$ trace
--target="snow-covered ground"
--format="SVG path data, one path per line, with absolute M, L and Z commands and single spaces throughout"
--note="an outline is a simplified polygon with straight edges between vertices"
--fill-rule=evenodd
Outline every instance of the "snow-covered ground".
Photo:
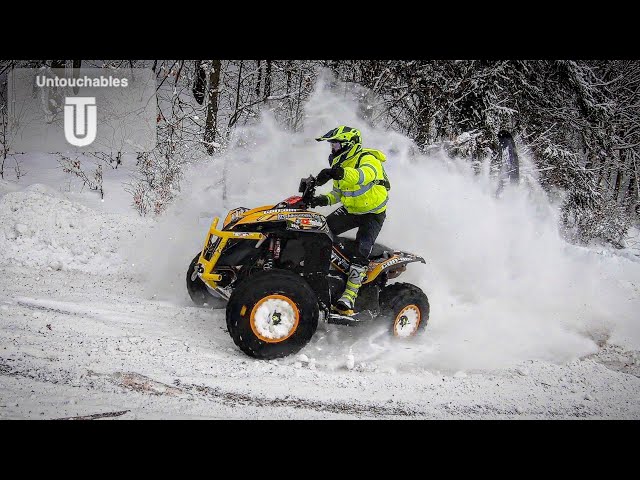
M 92 416 L 103 418 L 617 418 L 640 418 L 640 352 L 607 343 L 607 336 L 593 337 L 599 346 L 594 353 L 562 362 L 541 360 L 536 353 L 501 368 L 487 368 L 481 354 L 477 369 L 465 362 L 459 371 L 454 361 L 448 369 L 442 360 L 463 346 L 445 327 L 446 320 L 434 316 L 423 338 L 401 344 L 393 343 L 374 329 L 360 329 L 322 324 L 313 340 L 298 356 L 269 362 L 252 360 L 239 351 L 225 331 L 224 311 L 190 306 L 182 284 L 176 286 L 174 300 L 157 299 L 144 275 L 125 259 L 137 232 L 158 230 L 152 221 L 129 214 L 99 212 L 50 187 L 38 184 L 23 189 L 6 187 L 0 201 L 0 418 L 64 418 Z M 452 312 L 451 322 L 472 305 L 468 303 Z
M 344 347 L 363 341 L 358 332 L 346 327 L 322 326 L 314 342 L 297 357 L 268 362 L 251 360 L 236 349 L 224 328 L 224 312 L 163 302 L 140 295 L 141 286 L 130 278 L 113 275 L 95 275 L 78 271 L 39 271 L 14 266 L 2 268 L 0 380 L 2 418 L 62 418 L 127 411 L 119 418 L 407 418 L 567 418 L 578 417 L 639 418 L 640 414 L 640 357 L 637 352 L 626 352 L 607 345 L 599 354 L 560 365 L 539 361 L 525 361 L 513 368 L 485 372 L 444 374 L 412 365 L 395 368 L 378 368 L 374 354 L 362 361 L 356 356 L 323 353 L 333 343 Z M 384 349 L 384 341 L 376 346 L 375 339 L 368 336 L 373 352 Z
M 433 313 L 424 334 L 409 341 L 392 341 L 376 327 L 358 328 L 321 324 L 313 340 L 299 355 L 274 361 L 255 361 L 238 350 L 225 330 L 224 311 L 192 306 L 183 283 L 186 267 L 198 249 L 212 215 L 223 215 L 229 208 L 274 203 L 295 192 L 298 179 L 323 168 L 327 151 L 312 138 L 340 123 L 356 124 L 355 107 L 341 98 L 317 94 L 307 105 L 308 126 L 299 135 L 280 131 L 269 118 L 243 132 L 243 141 L 221 157 L 188 167 L 178 200 L 158 219 L 138 217 L 123 186 L 130 178 L 130 163 L 115 171 L 105 170 L 105 201 L 64 175 L 51 156 L 30 157 L 23 162 L 28 175 L 17 181 L 0 181 L 0 418 L 623 418 L 640 418 L 640 264 L 636 250 L 616 252 L 603 247 L 581 248 L 566 244 L 557 233 L 557 212 L 536 186 L 533 172 L 523 186 L 496 199 L 487 176 L 475 176 L 464 162 L 413 155 L 409 141 L 396 134 L 363 128 L 365 143 L 389 152 L 387 170 L 392 180 L 391 202 L 380 242 L 425 255 L 427 265 L 412 265 L 400 280 L 414 282 L 428 293 Z
M 0 418 L 65 418 L 101 414 L 122 415 L 118 418 L 576 418 L 640 418 L 640 355 L 607 345 L 597 354 L 561 365 L 542 361 L 524 361 L 512 368 L 477 372 L 442 373 L 410 364 L 393 368 L 377 366 L 375 354 L 363 359 L 349 355 L 349 345 L 363 341 L 356 331 L 343 326 L 321 326 L 314 341 L 299 356 L 275 361 L 254 361 L 237 350 L 225 330 L 223 312 L 158 301 L 140 295 L 141 286 L 133 279 L 112 275 L 101 276 L 77 271 L 33 272 L 16 266 L 2 268 L 0 307 Z M 340 345 L 344 354 L 322 352 L 332 344 Z M 383 341 L 377 346 L 369 336 L 373 353 L 383 348 Z

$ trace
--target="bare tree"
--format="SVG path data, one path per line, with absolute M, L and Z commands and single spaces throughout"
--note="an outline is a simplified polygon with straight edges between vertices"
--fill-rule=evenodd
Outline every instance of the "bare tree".
M 209 77 L 208 100 L 206 121 L 205 126 L 204 141 L 208 155 L 213 155 L 218 144 L 215 143 L 216 137 L 218 110 L 218 98 L 220 81 L 221 65 L 221 60 L 212 60 L 209 72 Z
M 443 144 L 453 154 L 463 155 L 474 162 L 488 158 L 494 162 L 500 157 L 496 134 L 503 128 L 519 136 L 528 146 L 536 161 L 543 186 L 564 188 L 569 194 L 563 208 L 566 229 L 577 242 L 599 237 L 616 244 L 624 234 L 630 219 L 623 211 L 632 212 L 638 203 L 638 153 L 640 146 L 640 117 L 637 113 L 640 105 L 640 63 L 636 61 L 574 61 L 552 60 L 528 61 L 484 60 L 462 61 L 371 61 L 325 62 L 343 81 L 358 83 L 368 88 L 373 95 L 364 94 L 361 100 L 361 116 L 372 123 L 380 123 L 412 137 L 421 149 L 430 149 L 432 144 Z
M 206 85 L 206 69 L 201 60 L 195 60 L 195 77 L 192 90 L 194 97 L 198 104 L 202 105 L 204 101 Z
M 65 173 L 73 174 L 81 180 L 84 188 L 86 186 L 90 190 L 95 191 L 100 194 L 102 200 L 104 197 L 102 164 L 98 164 L 95 171 L 92 176 L 87 175 L 85 171 L 82 169 L 81 160 L 77 157 L 73 159 L 66 155 L 59 154 L 58 162 Z
M 8 153 L 7 135 L 8 123 L 6 89 L 6 80 L 2 81 L 3 76 L 0 76 L 0 178 L 4 178 L 5 165 Z
M 271 59 L 266 61 L 266 66 L 264 84 L 264 101 L 268 100 L 271 94 L 271 75 L 272 63 Z
M 262 74 L 262 65 L 261 60 L 257 60 L 257 80 L 255 86 L 255 97 L 258 98 L 260 97 L 261 82 Z

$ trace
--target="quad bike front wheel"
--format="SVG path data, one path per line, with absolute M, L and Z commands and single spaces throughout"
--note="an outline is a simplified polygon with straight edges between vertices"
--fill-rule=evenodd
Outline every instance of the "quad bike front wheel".
M 189 295 L 194 304 L 201 306 L 206 304 L 214 308 L 223 308 L 227 302 L 224 299 L 213 295 L 207 288 L 201 278 L 197 277 L 193 281 L 191 278 L 200 256 L 200 252 L 196 254 L 196 255 L 189 266 L 186 276 L 186 284 Z
M 427 296 L 419 287 L 408 283 L 394 283 L 384 288 L 380 293 L 381 317 L 385 319 L 389 324 L 389 331 L 395 337 L 404 338 L 413 336 L 426 327 L 429 319 L 430 308 Z
M 228 330 L 236 345 L 247 355 L 261 359 L 271 359 L 294 354 L 307 344 L 317 329 L 319 312 L 317 295 L 300 275 L 284 270 L 272 269 L 254 274 L 234 290 L 227 305 L 226 316 Z

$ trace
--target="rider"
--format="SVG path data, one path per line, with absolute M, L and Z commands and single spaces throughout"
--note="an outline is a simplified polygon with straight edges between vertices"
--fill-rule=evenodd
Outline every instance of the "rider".
M 333 205 L 340 202 L 344 205 L 331 213 L 327 218 L 328 225 L 333 234 L 337 235 L 354 228 L 359 228 L 356 235 L 357 249 L 352 259 L 346 287 L 335 308 L 341 313 L 351 316 L 359 290 L 366 275 L 369 255 L 385 219 L 390 184 L 382 165 L 386 158 L 385 154 L 378 150 L 363 148 L 361 135 L 358 129 L 341 125 L 318 137 L 316 141 L 328 141 L 331 145 L 331 152 L 328 159 L 330 167 L 322 170 L 317 177 L 317 185 L 323 185 L 333 178 L 333 190 L 327 195 L 315 196 L 311 202 L 311 207 Z

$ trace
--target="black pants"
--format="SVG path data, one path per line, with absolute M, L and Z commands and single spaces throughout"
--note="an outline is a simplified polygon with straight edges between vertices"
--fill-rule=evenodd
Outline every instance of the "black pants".
M 353 262 L 360 265 L 367 265 L 369 255 L 386 217 L 386 212 L 375 214 L 349 214 L 345 207 L 340 207 L 327 217 L 328 226 L 334 235 L 339 235 L 354 228 L 358 228 L 356 236 L 356 240 L 358 244 L 358 249 Z

